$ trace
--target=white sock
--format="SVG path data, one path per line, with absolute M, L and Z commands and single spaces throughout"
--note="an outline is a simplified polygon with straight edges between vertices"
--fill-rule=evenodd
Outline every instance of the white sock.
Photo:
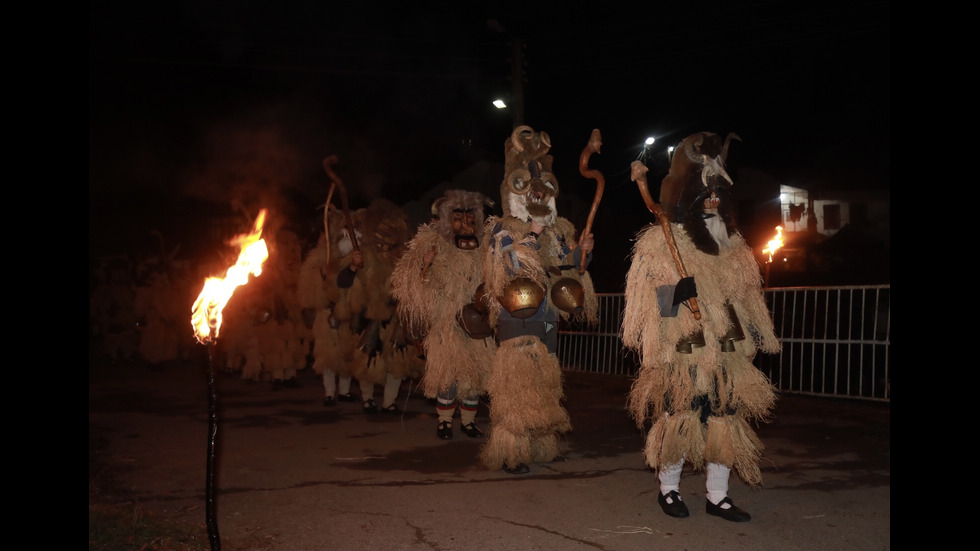
M 328 369 L 325 369 L 322 376 L 323 384 L 325 392 L 325 397 L 331 397 L 335 395 L 336 387 L 336 376 L 334 372 Z
M 345 395 L 350 393 L 351 379 L 351 375 L 339 376 L 339 384 L 338 391 L 340 395 Z
M 727 497 L 729 482 L 730 468 L 722 464 L 718 463 L 709 462 L 707 466 L 707 481 L 706 479 L 707 498 L 712 504 L 717 505 Z M 727 503 L 722 506 L 723 509 L 731 508 Z
M 683 459 L 672 465 L 664 466 L 659 469 L 658 477 L 660 482 L 660 491 L 662 495 L 667 495 L 670 491 L 679 491 L 679 484 L 683 468 L 684 459 Z
M 388 373 L 386 383 L 383 392 L 383 401 L 382 406 L 386 408 L 394 404 L 397 399 L 403 379 L 404 378 L 397 378 Z

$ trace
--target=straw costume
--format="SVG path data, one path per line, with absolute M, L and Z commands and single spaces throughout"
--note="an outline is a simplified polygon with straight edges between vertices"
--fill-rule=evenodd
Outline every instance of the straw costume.
M 667 515 L 685 518 L 689 513 L 678 491 L 684 460 L 696 470 L 707 470 L 707 513 L 740 523 L 751 519 L 749 514 L 735 506 L 727 496 L 729 472 L 733 468 L 750 487 L 762 484 L 759 463 L 763 447 L 749 422 L 767 420 L 776 399 L 771 384 L 752 363 L 757 350 L 775 354 L 780 348 L 762 292 L 760 266 L 735 225 L 731 179 L 723 167 L 729 142 L 712 133 L 697 133 L 680 142 L 660 191 L 664 215 L 670 221 L 670 236 L 660 224 L 649 225 L 638 233 L 626 282 L 623 345 L 639 353 L 641 365 L 629 397 L 628 409 L 640 428 L 651 422 L 644 450 L 646 463 L 658 472 L 661 484 L 658 502 Z M 675 247 L 686 273 L 681 275 L 671 247 Z M 647 182 L 639 182 L 643 192 Z
M 471 438 L 483 437 L 483 433 L 475 423 L 480 397 L 485 391 L 496 346 L 492 331 L 486 318 L 486 304 L 473 305 L 483 278 L 483 260 L 486 247 L 482 232 L 485 221 L 484 204 L 489 200 L 476 191 L 449 190 L 433 203 L 434 220 L 420 226 L 398 262 L 392 275 L 392 291 L 402 323 L 420 335 L 426 361 L 421 387 L 426 397 L 437 399 L 437 436 L 442 439 L 452 439 L 454 414 L 459 408 L 462 430 Z
M 555 203 L 559 185 L 552 171 L 553 157 L 547 154 L 551 146 L 548 133 L 537 133 L 527 126 L 519 126 L 505 143 L 505 177 L 501 187 L 503 218 L 491 217 L 486 224 L 487 247 L 484 265 L 484 276 L 490 323 L 494 327 L 499 344 L 487 389 L 491 399 L 491 429 L 488 441 L 481 450 L 481 462 L 491 470 L 502 469 L 511 474 L 524 474 L 530 472 L 529 463 L 552 461 L 560 455 L 558 435 L 572 429 L 568 414 L 563 405 L 563 375 L 556 355 L 558 321 L 573 314 L 559 309 L 550 296 L 553 284 L 563 276 L 571 278 L 581 286 L 585 300 L 572 310 L 578 318 L 596 320 L 597 301 L 589 273 L 577 274 L 582 254 L 589 260 L 594 241 L 591 234 L 575 240 L 575 229 L 571 222 L 558 216 Z
M 397 312 L 391 292 L 391 276 L 395 265 L 411 236 L 406 213 L 390 200 L 378 198 L 373 200 L 365 210 L 362 217 L 364 239 L 361 245 L 362 267 L 358 269 L 350 283 L 348 295 L 352 312 L 363 312 L 365 325 L 359 336 L 361 342 L 354 354 L 353 376 L 358 380 L 361 390 L 362 406 L 366 414 L 379 411 L 373 399 L 374 385 L 383 386 L 382 413 L 400 413 L 395 402 L 404 378 L 420 376 L 425 366 L 424 360 L 418 357 L 397 317 Z
M 359 319 L 351 311 L 346 289 L 339 289 L 337 281 L 339 272 L 350 264 L 353 246 L 345 222 L 343 212 L 327 202 L 324 217 L 325 233 L 320 236 L 317 246 L 308 252 L 302 267 L 299 283 L 299 294 L 303 311 L 304 322 L 311 327 L 313 334 L 313 371 L 322 377 L 324 392 L 323 406 L 331 407 L 336 405 L 337 401 L 352 402 L 357 399 L 350 391 L 352 378 L 353 356 L 358 344 L 354 329 L 360 326 Z M 360 236 L 358 221 L 363 209 L 351 213 L 355 226 L 355 236 Z

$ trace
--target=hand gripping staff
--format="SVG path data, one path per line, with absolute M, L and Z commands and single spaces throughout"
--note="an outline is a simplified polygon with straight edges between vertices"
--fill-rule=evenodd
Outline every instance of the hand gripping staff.
M 688 277 L 683 263 L 676 246 L 669 219 L 663 211 L 661 206 L 655 202 L 650 194 L 646 177 L 647 167 L 639 161 L 632 161 L 631 166 L 631 179 L 637 183 L 641 195 L 649 210 L 657 217 L 663 231 L 678 272 L 681 279 Z M 690 297 L 688 302 L 695 319 L 700 320 L 701 314 L 695 297 Z

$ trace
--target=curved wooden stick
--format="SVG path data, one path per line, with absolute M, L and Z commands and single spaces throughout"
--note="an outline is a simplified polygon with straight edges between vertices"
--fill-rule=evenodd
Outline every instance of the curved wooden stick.
M 641 195 L 649 210 L 657 217 L 663 231 L 677 270 L 681 278 L 688 277 L 676 245 L 668 217 L 663 211 L 661 206 L 655 202 L 650 194 L 646 177 L 647 167 L 639 161 L 632 161 L 631 166 L 631 179 L 637 183 Z M 688 301 L 695 319 L 700 320 L 701 314 L 695 297 L 691 297 Z
M 579 161 L 579 169 L 581 174 L 587 178 L 592 178 L 596 180 L 597 184 L 596 190 L 591 209 L 581 235 L 584 236 L 591 232 L 592 224 L 604 191 L 605 182 L 604 177 L 600 171 L 588 167 L 589 161 L 593 153 L 601 153 L 600 150 L 602 143 L 600 129 L 593 129 L 589 141 L 581 153 Z M 587 255 L 582 254 L 580 258 L 579 274 L 583 274 L 585 270 L 586 259 Z
M 345 217 L 346 224 L 349 232 L 352 244 L 354 250 L 360 251 L 359 244 L 355 233 L 353 221 L 348 204 L 346 189 L 343 183 L 333 170 L 332 166 L 338 162 L 338 157 L 335 155 L 331 155 L 323 159 L 323 166 L 325 171 L 332 181 L 336 188 L 340 190 L 342 207 Z

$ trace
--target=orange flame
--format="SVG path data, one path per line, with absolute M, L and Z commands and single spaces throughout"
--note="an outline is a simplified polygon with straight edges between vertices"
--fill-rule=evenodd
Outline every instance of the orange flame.
M 777 233 L 775 237 L 768 242 L 766 247 L 762 251 L 763 254 L 769 254 L 768 262 L 772 262 L 772 256 L 778 249 L 782 247 L 784 243 L 782 238 L 783 226 L 776 226 Z
M 262 264 L 269 256 L 267 245 L 261 235 L 267 211 L 263 208 L 257 216 L 251 233 L 238 235 L 229 242 L 233 245 L 241 245 L 241 250 L 236 264 L 228 269 L 225 278 L 211 277 L 206 279 L 203 290 L 193 305 L 191 322 L 198 343 L 205 344 L 213 339 L 217 339 L 222 321 L 222 311 L 232 296 L 236 288 L 248 282 L 248 275 L 260 276 L 262 272 Z M 211 328 L 215 331 L 212 338 Z

